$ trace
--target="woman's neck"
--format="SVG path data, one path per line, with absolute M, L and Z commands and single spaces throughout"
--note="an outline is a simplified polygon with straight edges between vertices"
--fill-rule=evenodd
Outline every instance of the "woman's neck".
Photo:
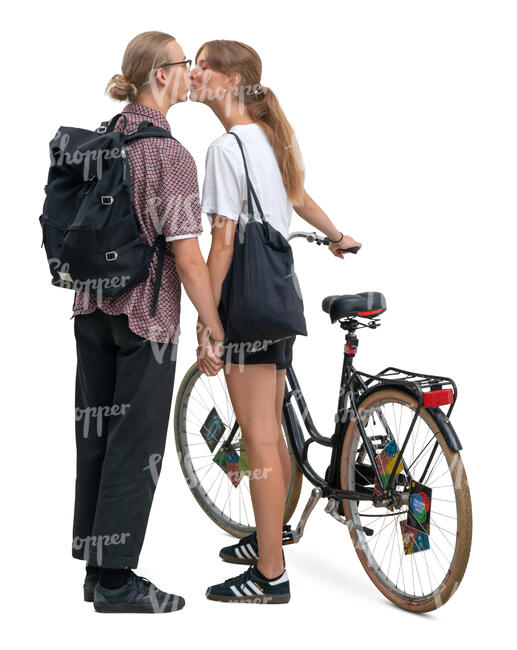
M 251 116 L 246 108 L 243 109 L 242 104 L 239 105 L 239 102 L 233 102 L 229 105 L 224 99 L 213 103 L 210 106 L 217 117 L 222 124 L 226 131 L 228 131 L 234 126 L 238 125 L 251 124 L 255 123 Z

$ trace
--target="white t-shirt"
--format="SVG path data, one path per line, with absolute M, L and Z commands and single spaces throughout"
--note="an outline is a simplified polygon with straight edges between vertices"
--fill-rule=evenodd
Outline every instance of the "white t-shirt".
M 247 196 L 245 170 L 241 152 L 236 138 L 230 134 L 225 134 L 213 142 L 208 149 L 205 164 L 205 175 L 202 194 L 201 210 L 208 215 L 211 227 L 213 213 L 221 215 L 237 221 L 241 218 L 243 224 L 247 224 Z M 272 148 L 262 128 L 256 123 L 242 125 L 236 125 L 231 128 L 240 138 L 244 149 L 249 175 L 263 211 L 265 219 L 287 239 L 293 207 L 287 196 L 277 162 Z M 260 220 L 260 216 L 253 201 L 255 218 Z

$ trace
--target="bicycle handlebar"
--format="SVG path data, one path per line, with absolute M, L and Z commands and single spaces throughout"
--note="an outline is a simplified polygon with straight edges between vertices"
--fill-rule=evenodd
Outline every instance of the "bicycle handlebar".
M 329 241 L 328 237 L 319 235 L 315 232 L 296 231 L 289 234 L 287 238 L 288 241 L 294 238 L 299 237 L 303 237 L 310 243 L 316 242 L 317 246 L 322 244 L 327 246 L 329 245 Z M 345 252 L 356 254 L 360 248 L 358 246 L 354 246 L 346 249 L 339 249 Z

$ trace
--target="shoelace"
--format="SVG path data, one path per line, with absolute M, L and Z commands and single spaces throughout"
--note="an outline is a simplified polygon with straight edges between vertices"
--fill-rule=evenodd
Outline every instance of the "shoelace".
M 149 593 L 150 587 L 154 585 L 147 578 L 137 575 L 133 573 L 130 577 L 130 581 L 133 586 L 141 593 L 145 593 L 145 594 Z
M 253 564 L 248 569 L 241 574 L 232 578 L 225 580 L 225 584 L 229 585 L 233 584 L 238 585 L 236 584 L 246 583 L 250 576 Z

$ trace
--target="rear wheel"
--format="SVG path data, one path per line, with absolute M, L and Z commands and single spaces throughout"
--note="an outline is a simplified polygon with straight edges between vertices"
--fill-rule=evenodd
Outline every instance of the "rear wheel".
M 174 424 L 176 445 L 181 467 L 193 496 L 206 514 L 221 528 L 237 537 L 244 537 L 256 529 L 249 485 L 249 476 L 244 472 L 236 487 L 232 482 L 229 475 L 216 461 L 227 442 L 236 419 L 225 380 L 220 373 L 212 377 L 200 372 L 196 362 L 187 372 L 179 388 L 175 406 Z M 288 522 L 295 510 L 299 499 L 303 477 L 296 463 L 286 432 L 286 424 L 282 416 L 282 425 L 291 461 L 291 478 L 285 506 L 284 523 Z M 225 430 L 215 446 L 211 450 L 201 430 L 206 431 L 205 421 L 211 412 L 219 417 Z M 241 463 L 246 452 L 241 445 L 241 432 L 239 428 L 231 442 Z
M 343 501 L 345 516 L 356 524 L 373 529 L 373 536 L 368 536 L 360 530 L 349 528 L 355 549 L 365 570 L 378 589 L 391 601 L 404 609 L 419 613 L 433 610 L 444 604 L 456 590 L 465 572 L 470 552 L 472 529 L 472 517 L 469 487 L 460 454 L 450 449 L 435 420 L 427 409 L 422 407 L 403 455 L 405 466 L 397 477 L 396 484 L 397 501 L 389 507 L 378 507 L 367 501 Z M 417 407 L 417 399 L 411 394 L 399 389 L 381 388 L 364 397 L 357 408 L 367 434 L 378 455 L 393 438 L 399 451 Z M 429 549 L 405 554 L 400 522 L 408 519 L 409 473 L 411 478 L 432 489 L 430 509 Z M 356 421 L 351 421 L 346 432 L 341 459 L 341 487 L 347 490 L 374 491 L 373 470 Z

